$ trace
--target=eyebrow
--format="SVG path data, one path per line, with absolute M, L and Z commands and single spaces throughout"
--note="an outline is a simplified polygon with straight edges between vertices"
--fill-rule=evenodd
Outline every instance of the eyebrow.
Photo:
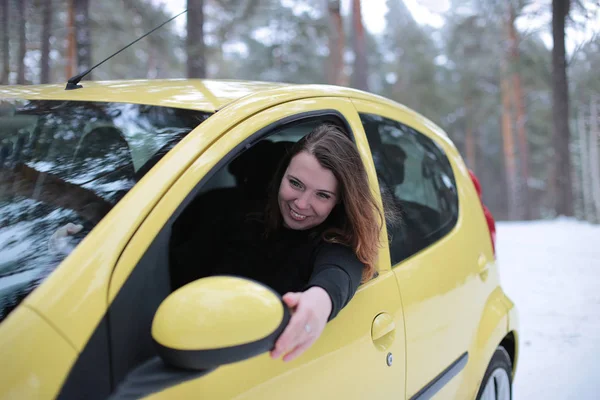
M 321 189 L 317 189 L 318 192 L 322 192 L 327 193 L 333 196 L 336 196 L 336 193 L 333 192 L 328 190 Z M 288 179 L 289 178 L 292 178 L 296 180 L 302 184 L 303 185 L 305 184 L 298 178 L 290 174 L 287 174 Z

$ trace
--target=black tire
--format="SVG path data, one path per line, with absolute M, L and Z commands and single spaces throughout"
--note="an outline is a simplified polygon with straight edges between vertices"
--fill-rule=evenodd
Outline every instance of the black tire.
M 503 369 L 507 374 L 509 380 L 510 388 L 510 399 L 512 399 L 512 363 L 509 354 L 503 346 L 499 346 L 494 353 L 492 358 L 485 373 L 482 381 L 476 399 L 480 400 L 484 390 L 494 371 L 498 369 Z

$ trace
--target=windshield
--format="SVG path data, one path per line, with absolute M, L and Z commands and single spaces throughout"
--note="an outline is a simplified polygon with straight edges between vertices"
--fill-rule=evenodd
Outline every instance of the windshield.
M 40 284 L 110 210 L 160 158 L 188 133 L 206 119 L 210 113 L 162 107 L 120 103 L 57 101 L 36 101 L 0 99 L 0 321 Z

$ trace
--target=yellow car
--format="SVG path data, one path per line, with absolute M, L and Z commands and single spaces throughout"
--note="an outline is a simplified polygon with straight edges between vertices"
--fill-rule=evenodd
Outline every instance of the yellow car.
M 510 399 L 518 354 L 518 320 L 515 306 L 501 289 L 493 239 L 476 186 L 455 146 L 442 129 L 414 111 L 385 98 L 352 89 L 331 86 L 207 80 L 138 80 L 84 83 L 82 88 L 66 91 L 63 85 L 0 86 L 0 358 L 3 362 L 0 390 L 1 399 L 139 399 L 429 399 Z M 383 226 L 377 276 L 360 286 L 352 301 L 329 323 L 315 345 L 289 364 L 269 358 L 268 352 L 290 315 L 278 295 L 261 283 L 233 276 L 209 276 L 189 283 L 171 253 L 190 234 L 214 238 L 235 227 L 232 221 L 264 200 L 268 177 L 287 147 L 324 121 L 342 126 L 349 133 L 360 151 L 373 191 L 384 210 L 395 206 L 402 211 L 402 223 Z M 209 268 L 211 253 L 228 250 L 199 240 L 196 251 L 186 256 L 201 268 Z

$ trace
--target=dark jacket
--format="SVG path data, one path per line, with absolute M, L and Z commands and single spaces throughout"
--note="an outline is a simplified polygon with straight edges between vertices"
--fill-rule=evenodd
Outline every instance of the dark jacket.
M 332 320 L 354 295 L 360 283 L 364 266 L 358 259 L 352 249 L 342 245 L 329 243 L 322 238 L 322 227 L 301 231 L 284 228 L 265 236 L 265 226 L 260 219 L 248 218 L 240 228 L 223 233 L 213 232 L 202 237 L 194 237 L 173 251 L 174 266 L 180 270 L 179 283 L 174 283 L 176 287 L 202 277 L 213 275 L 234 275 L 250 278 L 269 286 L 282 295 L 288 292 L 300 292 L 314 286 L 322 287 L 329 295 L 332 301 L 332 310 L 328 320 Z

